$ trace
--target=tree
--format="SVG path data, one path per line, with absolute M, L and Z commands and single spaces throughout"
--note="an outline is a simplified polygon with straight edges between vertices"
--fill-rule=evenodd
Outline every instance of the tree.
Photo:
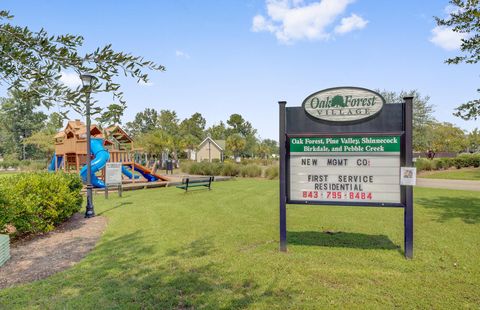
M 171 110 L 161 110 L 159 116 L 158 121 L 158 125 L 159 129 L 163 131 L 168 135 L 169 145 L 169 150 L 174 159 L 178 161 L 178 154 L 181 149 L 184 148 L 184 142 L 182 138 L 182 134 L 179 131 L 179 120 L 175 111 Z
M 273 154 L 279 154 L 279 148 L 278 143 L 276 140 L 270 139 L 265 139 L 261 142 L 268 148 L 269 153 L 268 156 L 270 156 Z
M 228 120 L 227 119 L 227 124 L 231 127 L 228 129 L 230 134 L 239 134 L 245 138 L 249 136 L 255 136 L 257 130 L 253 128 L 253 127 L 250 122 L 246 121 L 240 114 L 232 114 Z
M 226 141 L 226 149 L 228 153 L 232 154 L 235 158 L 240 156 L 239 155 L 245 150 L 246 144 L 246 140 L 239 134 L 236 133 L 229 136 Z
M 81 54 L 78 50 L 84 43 L 84 37 L 69 34 L 54 36 L 50 35 L 43 29 L 35 32 L 26 27 L 15 26 L 9 22 L 14 18 L 8 11 L 0 11 L 0 80 L 11 90 L 19 90 L 21 95 L 25 98 L 38 100 L 42 105 L 49 107 L 57 101 L 84 115 L 84 107 L 81 103 L 85 98 L 85 92 L 80 92 L 80 85 L 75 89 L 69 88 L 60 81 L 62 71 L 73 71 L 78 74 L 85 73 L 92 74 L 98 78 L 91 89 L 92 93 L 105 92 L 110 93 L 122 104 L 126 104 L 119 84 L 113 79 L 121 73 L 139 81 L 148 82 L 148 75 L 144 70 L 155 70 L 164 71 L 164 67 L 151 61 L 146 61 L 141 57 L 122 52 L 115 52 L 110 44 L 85 54 Z M 93 112 L 98 112 L 98 108 L 94 108 Z
M 451 0 L 450 3 L 455 9 L 453 9 L 447 18 L 442 19 L 438 17 L 435 17 L 437 24 L 440 26 L 450 27 L 453 31 L 458 33 L 467 34 L 461 41 L 460 50 L 465 54 L 463 55 L 450 58 L 445 61 L 448 64 L 461 64 L 459 63 L 475 64 L 480 61 L 480 0 Z M 480 99 L 475 99 L 463 104 L 456 108 L 454 115 L 466 120 L 477 119 L 480 115 Z M 480 88 L 476 91 L 480 92 Z
M 5 136 L 2 140 L 2 152 L 6 154 L 12 154 L 16 153 L 26 157 L 30 157 L 35 153 L 34 148 L 26 146 L 24 139 L 30 137 L 33 133 L 42 129 L 44 123 L 47 118 L 45 113 L 36 111 L 36 110 L 40 104 L 37 100 L 26 98 L 18 91 L 14 90 L 9 93 L 11 97 L 9 98 L 3 98 L 0 103 L 0 125 L 3 129 L 2 131 Z
M 480 130 L 479 132 L 478 128 L 475 128 L 472 132 L 468 134 L 468 139 L 467 137 L 468 143 L 468 147 L 470 152 L 480 152 Z
M 113 103 L 109 105 L 106 109 L 106 111 L 101 114 L 101 116 L 96 119 L 102 126 L 109 126 L 119 124 L 121 124 L 121 117 L 123 116 L 126 106 Z
M 429 126 L 436 122 L 435 118 L 433 117 L 434 107 L 433 105 L 428 103 L 431 97 L 427 96 L 422 96 L 417 90 L 394 92 L 385 90 L 381 91 L 377 90 L 385 99 L 387 103 L 394 103 L 403 102 L 404 97 L 413 96 L 413 149 L 417 151 L 424 151 L 428 150 L 432 138 L 430 130 L 432 128 Z
M 158 112 L 155 109 L 147 108 L 142 112 L 136 113 L 134 120 L 126 123 L 126 130 L 133 138 L 147 132 L 151 131 L 157 128 L 159 116 Z
M 441 123 L 436 123 L 432 124 L 430 129 L 432 133 L 432 140 L 430 143 L 429 148 L 436 153 L 439 152 L 451 152 L 458 153 L 465 150 L 468 146 L 468 142 L 466 138 L 463 130 L 448 122 Z
M 194 136 L 200 143 L 205 137 L 205 131 L 206 121 L 202 114 L 197 112 L 198 113 L 195 113 L 189 118 L 184 119 L 180 124 L 180 128 L 179 128 L 182 135 L 190 135 Z
M 54 152 L 55 148 L 54 141 L 54 137 L 57 132 L 63 127 L 63 121 L 67 118 L 63 115 L 54 111 L 53 113 L 49 115 L 49 118 L 44 128 L 41 130 L 33 133 L 30 137 L 26 138 L 24 142 L 28 145 L 36 147 L 37 154 L 38 151 L 42 157 L 43 154 L 43 158 L 50 158 Z
M 256 136 L 257 130 L 253 128 L 252 124 L 244 119 L 240 114 L 232 114 L 227 121 L 229 128 L 227 128 L 227 132 L 228 136 L 234 134 L 238 134 L 245 139 L 246 143 L 244 150 L 238 155 L 249 156 L 253 156 L 257 142 L 258 142 Z
M 170 137 L 166 132 L 160 129 L 157 129 L 143 133 L 139 136 L 137 140 L 137 144 L 144 148 L 145 151 L 151 154 L 157 155 L 157 157 L 161 157 L 161 154 L 169 150 L 171 144 Z
M 225 124 L 223 121 L 219 121 L 221 122 L 217 125 L 213 125 L 206 130 L 206 135 L 211 137 L 212 139 L 217 140 L 226 140 L 228 136 L 228 131 Z

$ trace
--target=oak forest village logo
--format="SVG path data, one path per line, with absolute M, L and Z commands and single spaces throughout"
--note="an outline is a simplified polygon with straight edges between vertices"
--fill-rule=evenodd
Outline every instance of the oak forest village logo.
M 362 88 L 347 87 L 341 88 L 327 89 L 316 93 L 306 98 L 303 104 L 305 111 L 312 116 L 319 119 L 334 121 L 352 121 L 367 118 L 376 114 L 381 110 L 385 101 L 378 93 Z

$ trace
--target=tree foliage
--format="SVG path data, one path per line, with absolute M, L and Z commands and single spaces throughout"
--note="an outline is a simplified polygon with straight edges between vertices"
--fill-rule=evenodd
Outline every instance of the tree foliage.
M 468 146 L 468 142 L 466 138 L 463 130 L 448 122 L 444 122 L 442 123 L 436 123 L 429 125 L 429 129 L 431 132 L 432 138 L 429 144 L 429 149 L 435 152 L 452 152 L 457 153 L 465 150 Z
M 451 0 L 450 3 L 454 9 L 452 10 L 448 17 L 443 19 L 435 16 L 436 21 L 439 26 L 443 26 L 450 27 L 453 31 L 458 33 L 467 34 L 461 41 L 460 50 L 465 54 L 451 58 L 444 61 L 448 64 L 461 64 L 459 63 L 475 64 L 480 61 L 480 0 Z M 474 99 L 457 107 L 454 115 L 465 120 L 477 119 L 480 115 L 480 99 Z M 480 93 L 480 88 L 476 90 Z
M 238 157 L 245 149 L 246 145 L 246 141 L 244 137 L 237 133 L 230 135 L 226 140 L 226 149 L 227 153 L 231 154 L 235 157 Z
M 132 137 L 136 137 L 142 134 L 153 130 L 157 128 L 159 115 L 155 109 L 150 108 L 146 108 L 143 112 L 136 113 L 134 120 L 126 123 L 126 130 Z
M 28 157 L 35 154 L 35 149 L 30 146 L 26 146 L 24 140 L 29 137 L 34 133 L 42 129 L 47 118 L 47 114 L 37 111 L 39 102 L 34 99 L 23 96 L 19 91 L 14 90 L 10 92 L 10 98 L 4 98 L 0 99 L 0 152 L 3 154 L 22 154 L 25 145 L 25 155 Z
M 72 108 L 83 115 L 85 106 L 80 103 L 85 100 L 85 92 L 80 91 L 80 86 L 73 90 L 60 81 L 62 71 L 72 71 L 78 74 L 93 74 L 97 79 L 90 90 L 94 93 L 104 92 L 111 93 L 121 104 L 125 104 L 120 85 L 114 78 L 121 74 L 134 78 L 138 81 L 148 82 L 148 75 L 144 70 L 155 70 L 164 71 L 164 67 L 141 57 L 113 50 L 111 44 L 87 53 L 80 53 L 79 49 L 83 46 L 84 40 L 82 36 L 68 34 L 64 35 L 50 35 L 44 28 L 34 32 L 27 27 L 20 27 L 11 23 L 13 16 L 7 11 L 0 11 L 0 81 L 11 90 L 19 90 L 21 95 L 32 100 L 37 100 L 46 107 L 50 107 L 56 102 Z M 92 112 L 99 112 L 98 107 Z
M 404 97 L 413 96 L 413 149 L 417 151 L 424 151 L 428 150 L 432 138 L 430 128 L 429 126 L 436 122 L 435 118 L 433 117 L 434 107 L 433 105 L 429 103 L 430 97 L 428 96 L 423 96 L 418 90 L 404 91 L 397 92 L 384 90 L 382 91 L 378 91 L 385 99 L 387 103 L 394 103 L 403 102 Z
M 221 122 L 217 125 L 213 125 L 206 130 L 206 135 L 210 136 L 212 139 L 217 140 L 226 140 L 228 136 L 228 131 L 226 126 L 224 122 L 223 121 L 219 121 Z
M 96 120 L 103 126 L 108 126 L 120 124 L 122 123 L 121 119 L 124 113 L 126 106 L 124 105 L 112 103 L 107 107 L 105 111 L 101 113 L 100 118 L 99 116 Z

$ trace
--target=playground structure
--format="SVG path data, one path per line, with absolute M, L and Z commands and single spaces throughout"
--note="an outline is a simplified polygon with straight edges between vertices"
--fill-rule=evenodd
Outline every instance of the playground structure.
M 147 182 L 167 181 L 167 178 L 155 173 L 155 167 L 149 168 L 139 163 L 142 156 L 141 149 L 134 148 L 134 141 L 130 136 L 117 125 L 109 127 L 104 130 L 100 129 L 97 125 L 90 126 L 91 140 L 91 154 L 92 158 L 91 163 L 91 178 L 93 187 L 105 188 L 104 180 L 105 172 L 104 168 L 107 162 L 118 162 L 122 163 L 122 173 L 133 183 L 137 181 L 142 182 L 141 177 Z M 63 170 L 64 171 L 80 173 L 83 181 L 86 182 L 87 172 L 86 159 L 87 161 L 86 125 L 78 119 L 73 121 L 69 121 L 64 130 L 58 132 L 55 136 L 55 152 L 49 165 L 48 170 L 53 171 Z

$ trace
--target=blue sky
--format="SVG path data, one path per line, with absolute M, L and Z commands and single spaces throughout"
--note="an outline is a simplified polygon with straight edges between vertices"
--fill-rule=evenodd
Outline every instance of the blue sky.
M 196 112 L 201 112 L 209 125 L 225 120 L 233 113 L 240 113 L 255 126 L 262 138 L 278 138 L 278 100 L 287 100 L 289 106 L 297 106 L 310 94 L 321 89 L 338 86 L 355 86 L 396 91 L 416 89 L 431 98 L 429 102 L 435 105 L 435 116 L 438 120 L 453 122 L 467 131 L 480 126 L 478 121 L 464 121 L 452 115 L 453 109 L 461 103 L 476 98 L 479 81 L 478 65 L 444 65 L 445 58 L 457 55 L 458 38 L 444 29 L 435 29 L 434 16 L 445 16 L 449 1 L 413 1 L 333 0 L 311 1 L 293 0 L 267 1 L 263 0 L 227 1 L 189 0 L 161 1 L 60 1 L 8 0 L 1 3 L 15 16 L 14 22 L 36 30 L 42 27 L 52 34 L 70 33 L 83 35 L 86 40 L 85 51 L 111 43 L 115 49 L 141 55 L 167 67 L 167 72 L 152 72 L 149 85 L 138 85 L 132 80 L 120 79 L 128 106 L 123 120 L 132 120 L 135 114 L 149 107 L 175 110 L 180 118 L 185 118 Z M 99 98 L 103 107 L 111 103 L 111 97 L 103 96 Z M 72 82 L 72 77 L 67 73 L 64 78 L 67 83 Z

